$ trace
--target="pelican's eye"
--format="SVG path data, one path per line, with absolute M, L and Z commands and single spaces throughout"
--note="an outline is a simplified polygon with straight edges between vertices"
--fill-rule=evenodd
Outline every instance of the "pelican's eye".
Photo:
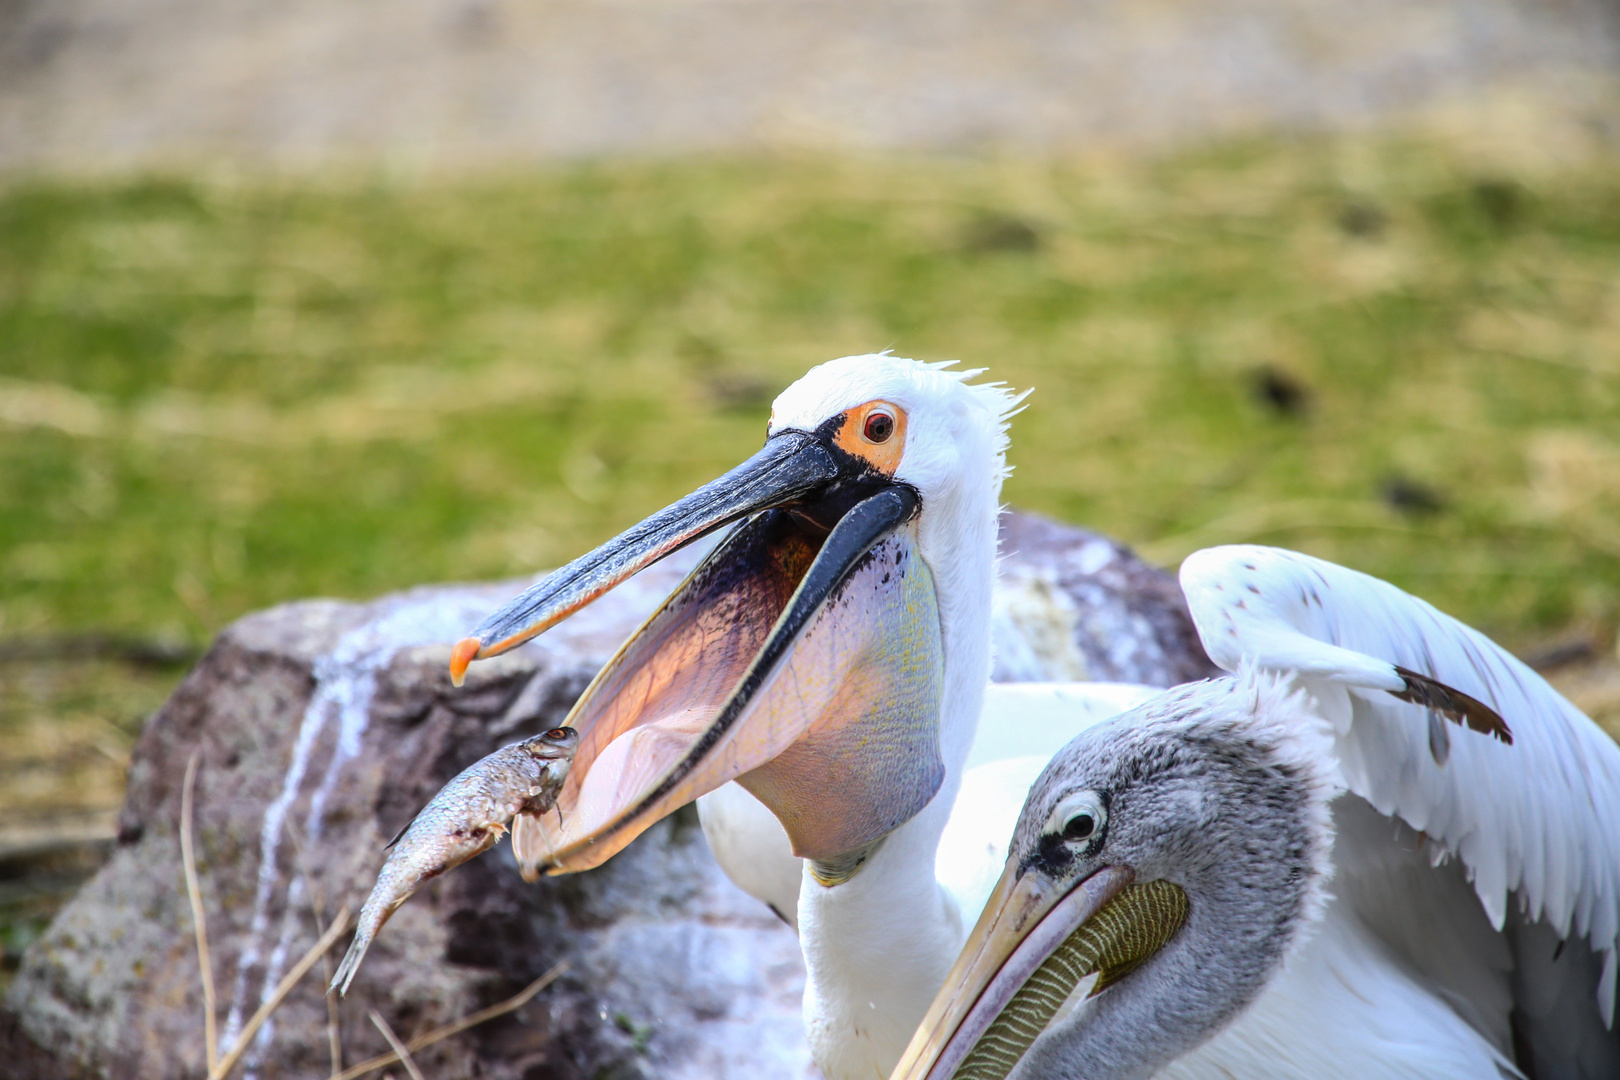
M 1070 818 L 1064 827 L 1063 834 L 1066 839 L 1077 840 L 1084 840 L 1090 838 L 1095 832 L 1097 828 L 1097 821 L 1094 815 L 1089 812 L 1082 812 Z
M 896 426 L 895 419 L 891 414 L 881 410 L 873 410 L 867 417 L 864 424 L 863 433 L 865 438 L 872 443 L 884 443 L 893 435 Z
M 841 414 L 835 442 L 840 449 L 863 461 L 875 471 L 886 476 L 894 476 L 903 455 L 906 437 L 907 418 L 905 410 L 896 404 L 881 400 L 873 400 Z
M 1050 814 L 1044 832 L 1065 842 L 1099 844 L 1103 838 L 1108 820 L 1107 797 L 1102 792 L 1086 790 L 1072 793 L 1060 801 Z

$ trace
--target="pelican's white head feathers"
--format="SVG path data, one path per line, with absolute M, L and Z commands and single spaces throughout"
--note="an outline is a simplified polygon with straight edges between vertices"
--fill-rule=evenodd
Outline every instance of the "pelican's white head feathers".
M 903 455 L 893 476 L 915 487 L 925 500 L 947 496 L 964 483 L 986 483 L 996 495 L 1009 470 L 1005 464 L 1009 421 L 1029 392 L 1015 392 L 1002 383 L 969 383 L 986 369 L 955 370 L 953 361 L 927 363 L 883 353 L 842 357 L 815 367 L 781 393 L 774 402 L 769 427 L 770 435 L 785 430 L 815 431 L 830 420 L 873 401 L 885 401 L 902 408 L 908 419 Z

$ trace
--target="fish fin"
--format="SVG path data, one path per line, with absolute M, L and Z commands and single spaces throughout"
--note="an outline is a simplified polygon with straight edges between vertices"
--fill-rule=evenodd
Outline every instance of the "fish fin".
M 370 898 L 362 909 L 354 939 L 335 973 L 327 993 L 338 992 L 340 996 L 344 996 L 372 942 L 393 915 L 414 892 L 421 882 L 383 908 L 379 917 L 372 921 L 372 903 Z
M 518 862 L 520 873 L 526 882 L 537 881 L 539 868 L 550 853 L 550 848 L 540 815 L 527 811 L 520 811 L 513 819 L 511 830 L 513 855 Z
M 366 911 L 362 911 L 359 927 L 351 944 L 335 973 L 327 993 L 335 991 L 341 996 L 346 996 L 347 991 L 370 945 L 399 904 L 387 908 L 374 926 L 367 926 Z
M 416 815 L 406 822 L 387 844 L 385 844 L 383 850 L 387 851 L 393 848 L 404 836 L 419 815 Z

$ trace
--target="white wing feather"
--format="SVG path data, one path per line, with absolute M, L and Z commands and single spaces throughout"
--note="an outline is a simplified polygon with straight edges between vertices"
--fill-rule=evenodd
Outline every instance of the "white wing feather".
M 1383 813 L 1397 816 L 1461 859 L 1492 925 L 1501 929 L 1514 891 L 1530 920 L 1545 918 L 1561 937 L 1582 935 L 1604 959 L 1597 1000 L 1606 1026 L 1613 1026 L 1617 939 L 1620 935 L 1620 749 L 1591 721 L 1524 664 L 1482 635 L 1386 582 L 1303 554 L 1243 544 L 1206 549 L 1185 559 L 1180 579 L 1203 644 L 1216 665 L 1234 672 L 1245 657 L 1268 669 L 1291 672 L 1316 698 L 1337 732 L 1336 748 L 1345 785 Z M 1390 696 L 1407 686 L 1396 665 L 1426 676 L 1488 704 L 1512 730 L 1513 745 L 1448 723 L 1438 730 L 1450 754 L 1434 750 L 1428 709 Z
M 792 854 L 791 840 L 773 812 L 734 780 L 697 799 L 698 816 L 713 856 L 727 877 L 744 892 L 769 906 L 775 914 L 797 933 L 798 901 L 802 875 L 802 861 Z

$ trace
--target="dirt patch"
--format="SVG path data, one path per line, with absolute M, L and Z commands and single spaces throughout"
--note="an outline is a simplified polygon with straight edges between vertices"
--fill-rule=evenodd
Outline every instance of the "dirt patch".
M 1423 112 L 1533 98 L 1578 123 L 1606 125 L 1617 50 L 1609 6 L 1594 0 L 1318 0 L 1086 0 L 632 0 L 522 4 L 514 0 L 357 0 L 347 3 L 162 0 L 8 0 L 0 6 L 0 165 L 73 169 L 227 161 L 292 168 L 347 161 L 457 168 L 564 156 L 776 147 L 923 149 L 995 146 L 1070 150 L 1117 144 L 1161 146 L 1256 130 L 1357 127 Z

